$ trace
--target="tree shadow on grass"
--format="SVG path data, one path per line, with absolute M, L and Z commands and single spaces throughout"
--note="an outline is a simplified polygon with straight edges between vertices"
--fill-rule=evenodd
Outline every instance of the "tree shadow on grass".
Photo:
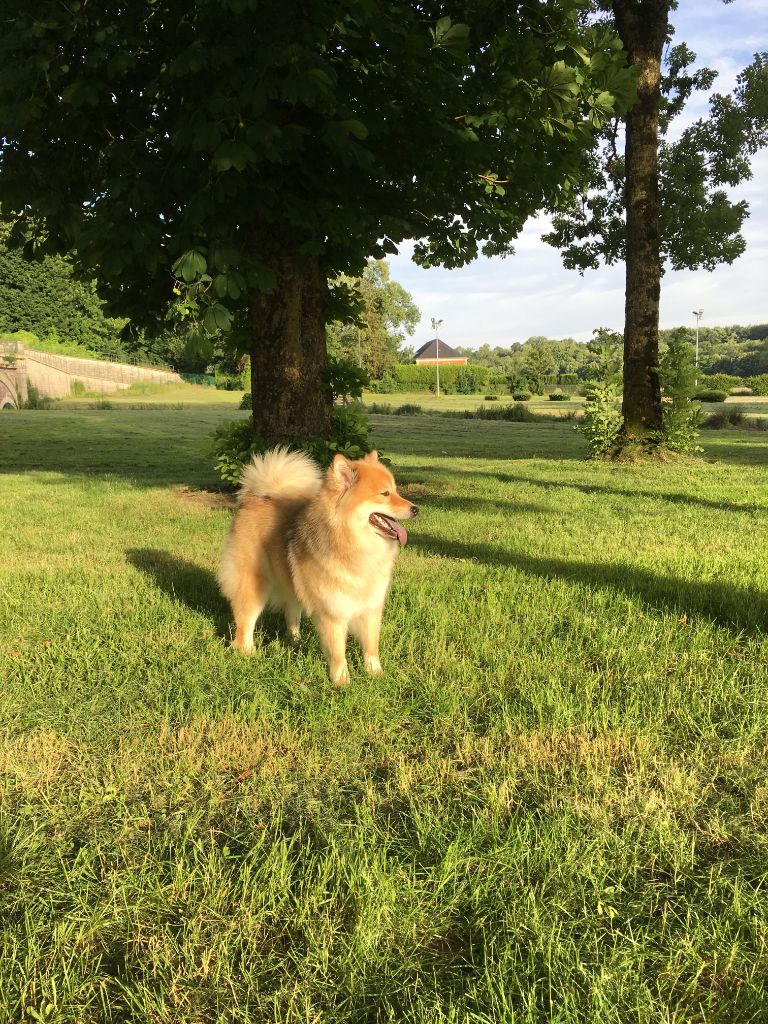
M 553 490 L 563 488 L 574 490 L 587 494 L 600 494 L 622 496 L 629 498 L 646 498 L 684 505 L 695 505 L 704 508 L 727 511 L 735 511 L 752 513 L 766 510 L 766 506 L 728 501 L 719 501 L 682 493 L 641 490 L 631 487 L 626 490 L 619 488 L 613 488 L 598 484 L 583 484 L 564 481 L 544 480 L 520 474 L 508 473 L 492 473 L 493 478 L 504 483 L 522 483 Z
M 677 615 L 702 616 L 721 626 L 750 633 L 768 633 L 768 595 L 764 591 L 717 581 L 692 581 L 673 576 L 661 576 L 640 567 L 623 564 L 599 563 L 585 563 L 552 558 L 539 558 L 486 545 L 449 541 L 420 533 L 413 541 L 413 547 L 422 552 L 457 559 L 472 560 L 493 566 L 507 566 L 543 579 L 561 579 L 589 587 L 617 591 L 639 599 L 651 609 L 669 611 Z

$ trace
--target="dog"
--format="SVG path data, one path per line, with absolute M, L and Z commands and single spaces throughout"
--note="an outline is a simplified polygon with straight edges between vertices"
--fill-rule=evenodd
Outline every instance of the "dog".
M 279 447 L 253 458 L 242 474 L 238 505 L 223 552 L 218 578 L 220 589 L 232 606 L 236 629 L 233 646 L 244 654 L 253 653 L 253 632 L 259 616 L 268 604 L 282 609 L 291 639 L 298 640 L 302 611 L 310 615 L 316 625 L 333 684 L 341 687 L 350 681 L 345 648 L 350 631 L 361 642 L 366 672 L 374 676 L 382 675 L 379 651 L 381 618 L 399 548 L 407 543 L 407 533 L 398 520 L 415 518 L 419 508 L 398 494 L 394 476 L 373 451 L 358 461 L 337 454 L 325 474 L 306 454 Z

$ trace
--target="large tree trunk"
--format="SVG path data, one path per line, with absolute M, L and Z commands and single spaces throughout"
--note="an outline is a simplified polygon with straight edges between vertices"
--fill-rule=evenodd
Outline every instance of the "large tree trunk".
M 279 257 L 271 264 L 278 278 L 275 289 L 256 298 L 251 307 L 251 375 L 254 435 L 268 445 L 284 442 L 301 442 L 314 437 L 329 437 L 331 423 L 332 395 L 322 379 L 327 360 L 324 313 L 327 285 L 325 275 L 316 261 L 295 262 L 286 257 Z
M 662 427 L 662 409 L 658 374 L 659 348 L 658 330 L 661 272 L 660 249 L 660 211 L 658 169 L 658 147 L 661 57 L 667 35 L 670 0 L 612 0 L 616 26 L 631 63 L 639 69 L 638 101 L 626 118 L 626 277 L 624 344 L 623 442 L 629 442 L 646 439 Z

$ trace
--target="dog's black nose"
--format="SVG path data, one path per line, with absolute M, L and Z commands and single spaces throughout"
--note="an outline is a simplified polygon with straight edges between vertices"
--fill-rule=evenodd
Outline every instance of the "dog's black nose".
M 413 505 L 410 508 L 410 513 L 412 518 L 417 516 L 419 512 L 419 510 L 417 506 Z

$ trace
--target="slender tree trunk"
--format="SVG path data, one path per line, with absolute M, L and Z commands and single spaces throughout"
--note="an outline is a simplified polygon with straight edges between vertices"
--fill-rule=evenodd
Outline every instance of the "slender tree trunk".
M 322 380 L 327 361 L 325 323 L 324 315 L 327 285 L 325 275 L 316 261 L 298 263 L 286 257 L 279 257 L 271 263 L 278 277 L 275 288 L 254 301 L 251 307 L 251 375 L 254 433 L 257 438 L 269 445 L 285 442 L 303 441 L 313 437 L 329 437 L 331 423 L 332 395 Z
M 661 57 L 667 35 L 670 0 L 612 0 L 616 26 L 631 63 L 639 69 L 638 101 L 626 118 L 626 278 L 624 344 L 623 441 L 644 440 L 662 427 L 662 408 L 658 374 L 659 348 L 658 330 L 661 271 L 660 248 L 660 210 L 658 168 L 658 151 Z

